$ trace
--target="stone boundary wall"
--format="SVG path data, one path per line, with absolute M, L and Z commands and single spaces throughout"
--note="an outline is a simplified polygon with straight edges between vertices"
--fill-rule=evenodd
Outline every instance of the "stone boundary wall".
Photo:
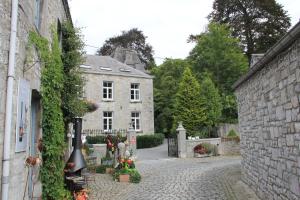
M 288 200 L 300 199 L 300 115 L 299 111 L 300 85 L 300 39 L 298 39 L 283 52 L 278 55 L 270 62 L 244 82 L 236 89 L 239 119 L 239 127 L 241 138 L 242 174 L 243 181 L 247 183 L 257 194 L 260 198 L 265 199 Z
M 207 138 L 209 139 L 204 139 L 190 140 L 186 140 L 186 152 L 187 158 L 193 158 L 194 156 L 194 147 L 198 145 L 199 144 L 204 143 L 208 143 L 219 146 L 221 142 L 221 138 Z
M 240 146 L 239 142 L 231 140 L 225 141 L 220 138 L 208 138 L 206 139 L 200 139 L 190 140 L 186 140 L 186 157 L 189 158 L 193 158 L 194 156 L 194 147 L 202 143 L 208 143 L 219 146 L 218 147 L 218 153 L 221 155 L 239 155 L 240 153 Z
M 219 145 L 218 150 L 220 155 L 240 155 L 240 141 L 235 139 L 226 138 L 222 138 L 221 140 L 221 144 Z

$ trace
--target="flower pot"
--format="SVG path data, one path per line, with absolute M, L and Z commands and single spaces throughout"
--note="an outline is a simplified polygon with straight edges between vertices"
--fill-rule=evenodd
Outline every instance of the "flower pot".
M 114 168 L 106 168 L 106 174 L 113 174 L 114 172 Z
M 130 180 L 130 178 L 129 174 L 120 174 L 119 177 L 119 182 L 127 182 L 127 184 Z

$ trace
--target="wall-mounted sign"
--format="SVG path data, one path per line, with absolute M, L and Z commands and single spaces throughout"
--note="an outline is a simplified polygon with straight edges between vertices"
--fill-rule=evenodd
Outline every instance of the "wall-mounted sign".
M 19 152 L 26 151 L 27 144 L 27 140 L 29 128 L 29 109 L 30 89 L 30 85 L 28 81 L 23 79 L 19 79 L 19 85 L 17 111 L 16 133 L 16 143 L 15 152 Z

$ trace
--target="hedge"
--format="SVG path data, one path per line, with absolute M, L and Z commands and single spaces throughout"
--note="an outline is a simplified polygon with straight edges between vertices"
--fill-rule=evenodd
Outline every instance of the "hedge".
M 145 135 L 137 136 L 137 149 L 148 148 L 155 147 L 162 144 L 164 139 L 164 134 L 158 133 L 151 135 Z
M 88 144 L 105 144 L 106 142 L 105 140 L 107 136 L 87 136 L 86 139 Z M 113 142 L 114 141 L 115 141 L 117 136 L 112 135 Z M 121 137 L 121 141 L 123 141 L 123 143 L 126 139 L 126 137 Z
M 137 147 L 138 149 L 155 147 L 162 144 L 164 139 L 164 134 L 158 133 L 154 133 L 156 134 L 136 136 L 138 137 L 136 138 L 137 142 Z M 105 144 L 105 140 L 106 136 L 87 136 L 86 139 L 88 144 Z M 125 141 L 127 137 L 123 137 L 122 136 L 121 141 Z M 115 137 L 114 135 L 113 137 Z

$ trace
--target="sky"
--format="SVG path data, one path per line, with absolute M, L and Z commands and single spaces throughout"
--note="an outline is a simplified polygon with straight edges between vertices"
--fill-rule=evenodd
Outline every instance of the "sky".
M 74 25 L 78 27 L 82 28 L 82 32 L 86 46 L 86 50 L 88 54 L 95 54 L 96 50 L 103 45 L 105 40 L 114 36 L 120 35 L 121 31 L 128 30 L 132 28 L 137 28 L 142 31 L 147 38 L 147 42 L 153 47 L 156 64 L 161 64 L 165 58 L 186 58 L 195 44 L 187 43 L 187 39 L 190 34 L 198 34 L 204 31 L 208 23 L 207 16 L 212 10 L 213 0 L 69 0 L 69 4 Z M 291 18 L 292 27 L 300 20 L 300 0 L 277 0 L 278 3 L 282 4 L 284 8 L 288 13 Z

